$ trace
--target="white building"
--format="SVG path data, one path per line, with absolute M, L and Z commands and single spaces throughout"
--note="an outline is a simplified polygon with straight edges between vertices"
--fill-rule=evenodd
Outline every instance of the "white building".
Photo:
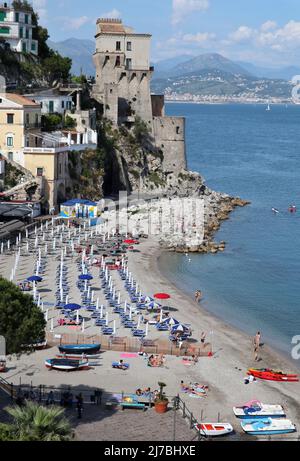
M 58 91 L 53 89 L 42 91 L 28 95 L 25 95 L 37 103 L 41 105 L 41 111 L 43 115 L 56 113 L 59 114 L 64 115 L 66 111 L 72 110 L 73 106 L 72 94 L 63 94 Z
M 30 53 L 37 56 L 38 54 L 38 41 L 33 39 L 33 30 L 35 27 L 32 23 L 32 14 L 24 9 L 17 10 L 5 3 L 0 4 L 0 38 L 5 40 L 10 45 L 11 49 L 20 53 Z

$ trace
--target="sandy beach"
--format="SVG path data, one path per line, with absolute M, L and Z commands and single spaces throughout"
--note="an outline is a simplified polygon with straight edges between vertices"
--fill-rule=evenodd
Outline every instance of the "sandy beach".
M 167 384 L 166 393 L 171 397 L 179 394 L 198 421 L 223 422 L 230 422 L 238 434 L 243 434 L 239 422 L 233 415 L 232 407 L 256 398 L 265 403 L 283 405 L 289 418 L 299 427 L 300 421 L 300 407 L 299 403 L 300 383 L 282 383 L 259 381 L 245 385 L 244 378 L 249 367 L 281 369 L 288 372 L 293 371 L 294 365 L 264 345 L 261 349 L 261 360 L 258 365 L 253 359 L 252 338 L 212 316 L 194 302 L 193 293 L 188 297 L 167 280 L 159 270 L 159 257 L 162 251 L 156 239 L 150 238 L 142 241 L 137 252 L 128 252 L 128 266 L 144 294 L 152 295 L 157 292 L 168 292 L 172 297 L 167 303 L 175 309 L 174 315 L 180 322 L 192 324 L 193 338 L 199 341 L 201 332 L 207 332 L 207 341 L 211 342 L 214 353 L 213 357 L 201 357 L 196 365 L 186 366 L 180 357 L 167 356 L 164 368 L 149 368 L 146 361 L 137 355 L 124 360 L 130 362 L 130 369 L 124 372 L 110 368 L 112 361 L 120 360 L 122 356 L 121 352 L 103 352 L 99 361 L 92 361 L 90 371 L 67 373 L 47 370 L 44 364 L 45 359 L 53 357 L 57 354 L 57 348 L 38 351 L 30 355 L 24 355 L 19 358 L 13 357 L 8 364 L 8 371 L 5 376 L 6 380 L 15 384 L 23 383 L 36 386 L 45 385 L 58 387 L 65 385 L 76 387 L 84 386 L 90 389 L 101 388 L 106 395 L 123 392 L 128 393 L 135 393 L 136 389 L 150 387 L 157 390 L 159 380 Z M 50 254 L 47 258 L 47 272 L 42 291 L 42 301 L 53 301 L 54 275 L 58 262 Z M 208 396 L 203 398 L 194 398 L 180 391 L 180 381 L 187 383 L 198 383 L 209 387 Z M 75 261 L 71 257 L 69 261 L 71 287 L 70 299 L 75 302 L 77 294 L 76 282 L 78 275 Z M 33 256 L 27 256 L 23 262 L 19 276 L 20 280 L 32 270 Z M 1 274 L 8 276 L 11 265 L 10 257 L 2 256 L 0 262 Z M 97 269 L 93 268 L 95 279 L 93 283 L 94 289 L 100 292 L 99 282 L 96 278 Z M 93 332 L 97 328 L 86 322 L 86 334 Z M 118 278 L 118 274 L 114 274 L 115 281 L 121 291 L 121 282 Z M 298 433 L 282 437 L 297 440 Z M 61 328 L 55 324 L 54 332 L 62 332 Z M 153 328 L 150 333 L 153 339 L 157 334 Z M 56 315 L 49 309 L 49 316 Z M 50 328 L 50 316 L 47 327 Z

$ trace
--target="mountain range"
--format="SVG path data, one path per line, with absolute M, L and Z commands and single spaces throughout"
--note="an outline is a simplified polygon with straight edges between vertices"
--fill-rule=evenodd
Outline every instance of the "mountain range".
M 261 86 L 259 93 L 265 97 L 289 97 L 292 86 L 286 83 L 295 75 L 300 74 L 300 68 L 295 67 L 271 68 L 258 66 L 254 64 L 240 61 L 235 62 L 217 53 L 206 53 L 198 56 L 182 55 L 154 63 L 155 71 L 152 83 L 152 91 L 165 92 L 175 87 L 177 93 L 206 94 L 216 91 L 216 94 L 242 94 L 244 90 L 252 92 L 257 87 Z M 92 57 L 95 50 L 95 44 L 93 40 L 86 40 L 71 38 L 61 42 L 48 41 L 49 46 L 58 51 L 61 55 L 70 57 L 73 62 L 72 72 L 76 75 L 83 73 L 89 76 L 96 75 Z M 193 76 L 193 82 L 188 81 Z M 217 83 L 213 84 L 215 78 Z

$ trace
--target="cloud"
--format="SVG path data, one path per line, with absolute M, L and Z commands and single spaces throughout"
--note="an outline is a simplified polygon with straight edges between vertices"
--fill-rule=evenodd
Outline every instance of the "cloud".
M 238 29 L 229 35 L 229 40 L 230 40 L 234 42 L 239 42 L 248 41 L 255 36 L 255 31 L 249 27 L 245 26 L 240 26 Z
M 65 17 L 61 17 L 57 19 L 63 22 L 63 27 L 68 30 L 77 30 L 81 28 L 84 25 L 90 22 L 90 18 L 86 16 L 83 16 L 75 18 Z
M 262 32 L 266 32 L 276 28 L 277 27 L 277 23 L 275 21 L 270 20 L 266 21 L 266 22 L 262 24 L 260 28 Z
M 101 14 L 100 17 L 102 18 L 119 19 L 121 18 L 121 12 L 114 8 L 114 9 L 106 13 Z
M 48 13 L 47 8 L 47 0 L 33 0 L 32 3 L 34 10 L 38 13 L 39 17 L 42 21 L 45 21 L 47 18 Z
M 199 43 L 197 44 L 203 43 L 216 38 L 216 35 L 213 33 L 199 33 L 195 34 L 185 34 L 182 38 L 184 42 Z
M 176 25 L 183 21 L 185 17 L 194 12 L 199 11 L 206 11 L 210 5 L 209 0 L 173 0 L 172 9 L 173 7 L 172 20 L 172 25 Z

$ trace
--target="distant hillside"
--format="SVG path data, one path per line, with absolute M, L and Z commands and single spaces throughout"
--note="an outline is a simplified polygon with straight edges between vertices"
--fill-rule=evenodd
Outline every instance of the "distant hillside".
M 175 57 L 159 61 L 153 64 L 155 68 L 155 77 L 166 77 L 168 76 L 170 71 L 176 66 L 182 63 L 184 63 L 191 59 L 191 55 L 181 55 Z
M 152 91 L 156 93 L 160 93 L 180 95 L 209 96 L 217 96 L 221 97 L 225 96 L 237 98 L 248 98 L 267 99 L 278 98 L 288 100 L 291 96 L 291 86 L 287 81 L 281 80 L 261 79 L 248 75 L 235 74 L 215 69 L 215 70 L 208 69 L 206 70 L 190 73 L 176 77 L 170 77 L 167 79 L 155 79 L 152 83 Z
M 89 76 L 95 76 L 95 69 L 92 57 L 95 50 L 95 42 L 92 40 L 86 40 L 71 38 L 61 42 L 48 41 L 48 45 L 55 50 L 59 52 L 62 56 L 71 58 L 73 63 L 72 71 L 75 75 L 79 75 L 81 71 L 85 74 Z
M 204 70 L 220 70 L 220 71 L 234 74 L 247 75 L 251 75 L 250 72 L 239 65 L 217 53 L 207 53 L 198 56 L 176 65 L 168 71 L 168 76 L 173 77 L 182 75 L 190 73 L 198 72 Z
M 255 76 L 260 77 L 278 79 L 282 79 L 290 81 L 294 76 L 300 74 L 300 67 L 292 66 L 285 67 L 281 68 L 273 68 L 263 67 L 257 66 L 251 63 L 243 62 L 237 62 L 237 64 L 243 67 Z

